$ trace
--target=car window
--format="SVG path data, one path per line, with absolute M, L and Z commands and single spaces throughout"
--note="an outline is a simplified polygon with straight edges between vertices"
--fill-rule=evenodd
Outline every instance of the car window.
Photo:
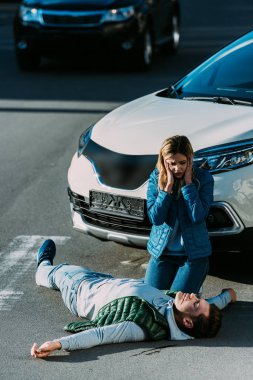
M 253 88 L 253 51 L 252 44 L 241 49 L 239 60 L 237 52 L 235 52 L 226 57 L 222 63 L 218 65 L 216 72 L 213 79 L 213 83 L 209 84 L 217 88 L 221 87 L 227 88 L 232 90 L 240 88 L 245 90 Z
M 252 100 L 253 96 L 253 33 L 249 33 L 246 38 L 245 36 L 241 39 L 222 50 L 180 81 L 177 85 L 177 91 L 180 97 L 189 96 L 228 96 L 240 99 Z

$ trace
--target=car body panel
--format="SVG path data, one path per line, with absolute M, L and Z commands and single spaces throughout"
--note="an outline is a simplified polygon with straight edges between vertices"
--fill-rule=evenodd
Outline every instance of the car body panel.
M 126 7 L 130 5 L 135 5 L 141 2 L 140 0 L 83 0 L 24 0 L 24 5 L 31 7 L 45 9 L 57 9 L 55 10 L 68 9 L 88 10 L 93 9 L 97 10 L 106 9 L 110 9 L 122 7 Z
M 186 134 L 193 143 L 194 150 L 198 150 L 206 147 L 206 140 L 209 146 L 215 145 L 247 138 L 252 136 L 253 114 L 253 109 L 248 107 L 230 106 L 221 104 L 205 103 L 196 101 L 184 101 L 176 99 L 168 99 L 159 97 L 151 94 L 122 106 L 108 114 L 98 122 L 92 132 L 92 138 L 96 143 L 100 144 L 113 151 L 130 154 L 157 154 L 160 148 L 161 142 L 170 135 L 182 134 Z M 146 129 L 150 133 L 143 133 Z
M 243 225 L 246 227 L 251 227 L 253 223 L 253 185 L 252 166 L 247 167 L 242 169 L 238 169 L 239 176 L 235 176 L 233 171 L 214 175 L 215 186 L 214 187 L 214 202 L 223 202 L 225 199 L 227 203 L 229 203 L 235 212 L 239 215 Z M 74 193 L 81 194 L 88 199 L 90 189 L 100 190 L 100 191 L 128 196 L 140 197 L 141 198 L 146 199 L 148 179 L 137 189 L 129 190 L 107 186 L 99 181 L 91 162 L 86 157 L 75 154 L 72 160 L 68 174 L 68 181 Z M 89 182 L 87 182 L 87 178 L 89 178 Z

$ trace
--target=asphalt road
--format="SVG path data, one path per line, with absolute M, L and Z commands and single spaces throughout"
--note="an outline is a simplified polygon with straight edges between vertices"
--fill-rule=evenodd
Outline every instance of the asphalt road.
M 119 276 L 143 277 L 148 257 L 146 251 L 97 240 L 72 230 L 67 193 L 67 171 L 72 156 L 76 149 L 79 136 L 84 129 L 112 109 L 139 96 L 164 88 L 226 43 L 252 28 L 253 1 L 182 0 L 182 39 L 179 53 L 174 56 L 157 55 L 152 70 L 147 73 L 129 72 L 116 61 L 108 62 L 102 56 L 100 61 L 82 66 L 76 62 L 61 63 L 45 61 L 39 72 L 23 73 L 18 70 L 15 60 L 11 25 L 15 4 L 0 4 L 0 193 L 0 307 L 1 329 L 0 379 L 98 379 L 201 379 L 251 379 L 253 370 L 253 276 L 249 257 L 214 254 L 209 275 L 205 283 L 204 292 L 206 296 L 218 293 L 220 289 L 232 286 L 238 291 L 238 303 L 225 312 L 222 331 L 214 340 L 198 340 L 186 342 L 174 342 L 172 347 L 168 342 L 110 345 L 72 353 L 60 352 L 46 360 L 35 360 L 30 357 L 29 352 L 34 339 L 39 343 L 64 335 L 63 326 L 73 318 L 63 305 L 59 293 L 36 287 L 34 281 L 36 251 L 45 237 L 54 237 L 57 244 L 56 263 L 67 262 L 84 265 Z

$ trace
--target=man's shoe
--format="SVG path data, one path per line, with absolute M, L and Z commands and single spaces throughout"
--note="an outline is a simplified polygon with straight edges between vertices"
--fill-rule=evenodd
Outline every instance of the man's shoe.
M 37 258 L 37 266 L 39 266 L 43 260 L 49 260 L 52 266 L 53 264 L 53 260 L 55 256 L 56 252 L 56 247 L 54 241 L 50 239 L 46 240 L 45 241 L 39 249 L 38 251 Z

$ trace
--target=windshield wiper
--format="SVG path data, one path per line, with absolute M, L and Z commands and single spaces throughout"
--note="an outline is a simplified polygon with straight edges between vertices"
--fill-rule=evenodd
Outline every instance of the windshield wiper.
M 232 99 L 233 103 L 236 105 L 242 105 L 249 106 L 253 106 L 253 102 L 249 101 L 247 101 L 236 99 Z
M 232 99 L 227 97 L 215 97 L 217 96 L 211 97 L 193 96 L 191 97 L 184 97 L 181 99 L 188 100 L 206 101 L 210 101 L 215 103 L 224 104 L 239 105 L 252 106 L 253 104 L 253 103 L 249 101 L 245 101 L 236 99 Z
M 179 95 L 174 85 L 172 85 L 171 84 L 170 89 L 173 91 L 171 92 L 175 94 L 177 99 L 179 98 Z

